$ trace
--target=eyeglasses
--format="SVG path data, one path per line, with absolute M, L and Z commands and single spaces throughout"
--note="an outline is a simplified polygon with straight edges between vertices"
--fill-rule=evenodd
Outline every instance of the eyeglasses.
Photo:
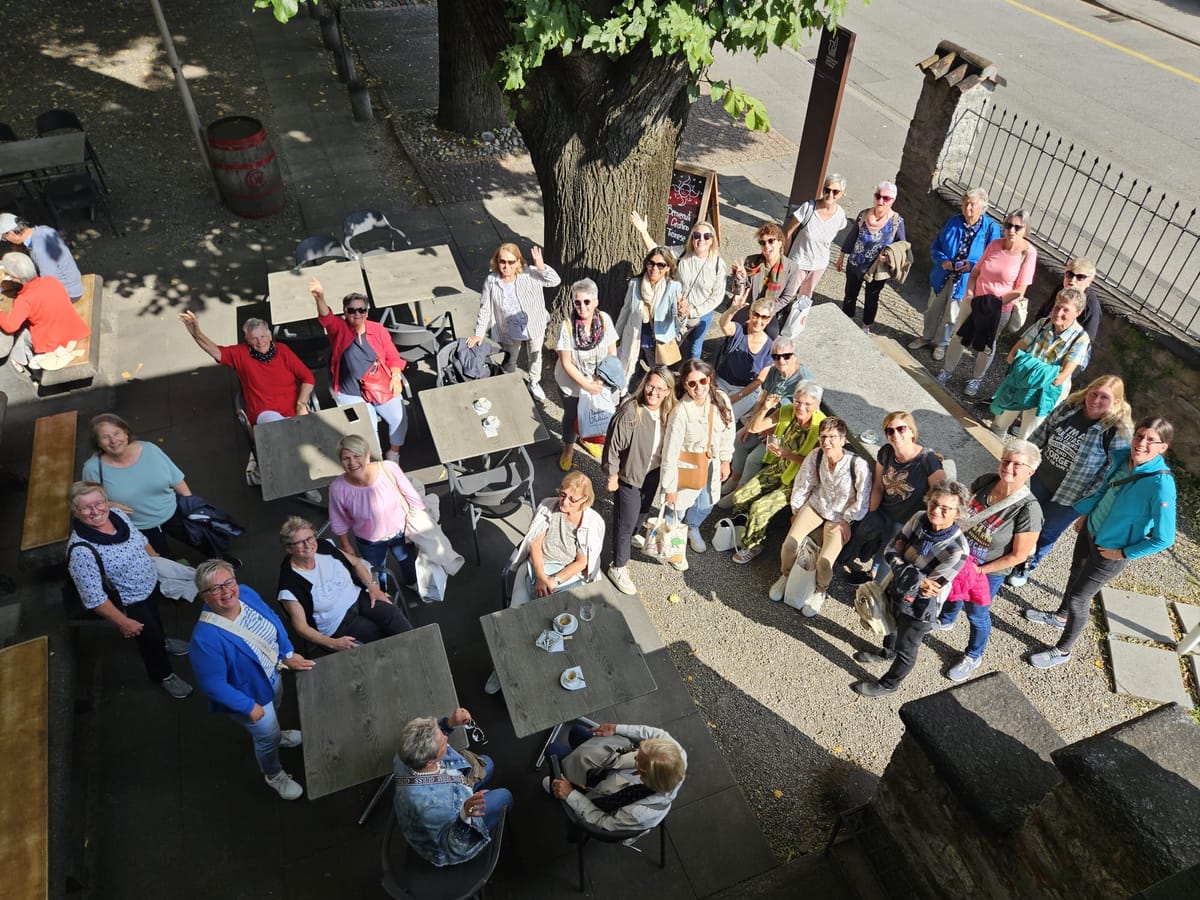
M 905 424 L 900 424 L 895 426 L 888 426 L 884 428 L 885 434 L 887 436 L 891 436 L 897 434 L 903 434 L 908 431 L 908 426 Z
M 511 259 L 497 258 L 497 264 L 502 266 L 509 265 L 516 265 L 519 261 L 516 259 Z
M 655 261 L 651 260 L 646 263 L 647 268 L 664 269 L 669 268 L 669 264 L 664 261 Z
M 691 236 L 693 240 L 702 241 L 712 240 L 714 238 L 714 234 L 709 232 L 693 232 Z
M 758 240 L 757 242 L 759 246 L 766 246 L 775 244 L 779 242 L 780 239 L 772 237 Z
M 368 313 L 368 307 L 362 306 L 355 306 L 353 307 L 345 307 L 344 310 L 347 315 L 360 315 Z
M 772 360 L 776 361 L 792 359 L 796 355 L 793 353 L 772 353 L 771 356 Z
M 828 441 L 845 440 L 845 436 L 838 432 L 828 432 L 819 434 L 818 439 L 819 443 Z
M 589 298 L 583 298 L 581 299 L 575 299 L 573 302 L 574 306 L 581 307 L 587 307 L 593 304 L 593 300 Z
M 685 381 L 685 386 L 691 388 L 708 386 L 709 381 L 709 377 L 702 377 Z
M 82 512 L 86 512 L 96 510 L 106 510 L 109 506 L 108 501 L 101 501 L 93 504 L 80 505 L 76 507 L 77 511 Z
M 583 502 L 584 498 L 582 497 L 573 497 L 564 491 L 560 491 L 556 494 L 561 501 L 572 504 Z
M 821 193 L 834 196 L 840 196 L 843 192 L 842 190 L 834 188 L 825 187 Z
M 1020 467 L 1032 468 L 1026 463 L 1015 459 L 1007 458 L 1001 460 L 1000 467 L 1003 468 L 1022 468 Z
M 1134 435 L 1132 443 L 1143 443 L 1150 446 L 1161 445 L 1165 445 L 1167 442 L 1157 439 L 1153 439 L 1145 433 L 1139 433 Z
M 878 201 L 885 202 L 890 202 L 894 201 L 895 197 L 886 195 L 879 193 L 874 193 L 874 199 Z
M 959 507 L 956 505 L 947 505 L 930 502 L 927 506 L 927 510 L 930 512 L 953 513 L 958 511 Z
M 1068 270 L 1064 272 L 1064 277 L 1071 281 L 1080 280 L 1085 280 L 1093 276 L 1089 274 L 1072 271 Z
M 480 726 L 472 719 L 464 723 L 464 727 L 472 741 L 479 745 L 486 745 L 489 741 Z
M 665 386 L 657 387 L 658 386 L 647 385 L 644 389 L 644 394 L 652 394 L 656 395 L 661 394 L 665 394 L 669 392 L 669 388 Z
M 315 545 L 317 542 L 317 538 L 311 534 L 310 536 L 287 542 L 287 546 L 292 547 L 299 546 L 303 546 L 311 544 Z
M 1024 229 L 1024 225 L 1019 223 L 1005 222 L 1003 226 L 1005 230 L 1020 231 Z
M 238 583 L 236 577 L 219 584 L 209 586 L 205 591 L 214 594 L 223 594 L 235 590 Z

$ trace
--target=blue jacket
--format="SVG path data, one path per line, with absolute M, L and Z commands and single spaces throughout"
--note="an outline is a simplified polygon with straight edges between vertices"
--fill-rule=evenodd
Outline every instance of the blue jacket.
M 965 220 L 960 213 L 949 219 L 937 236 L 931 248 L 931 257 L 933 265 L 930 276 L 931 287 L 935 293 L 941 291 L 947 278 L 954 274 L 942 268 L 942 262 L 953 261 L 966 225 Z M 967 260 L 971 267 L 965 272 L 960 273 L 952 295 L 952 300 L 961 300 L 964 296 L 970 271 L 979 260 L 990 241 L 1003 237 L 1002 228 L 996 220 L 984 213 L 981 218 L 981 222 L 970 247 Z
M 1160 456 L 1129 471 L 1130 449 L 1113 451 L 1113 462 L 1099 490 L 1075 504 L 1075 509 L 1083 515 L 1091 514 L 1112 482 L 1145 472 L 1162 472 L 1159 476 L 1142 478 L 1117 487 L 1117 498 L 1098 533 L 1092 532 L 1097 547 L 1122 550 L 1127 558 L 1134 559 L 1153 554 L 1171 547 L 1175 540 L 1176 508 L 1176 484 L 1164 459 Z
M 211 711 L 228 712 L 247 716 L 256 704 L 263 706 L 274 700 L 274 689 L 253 649 L 244 641 L 224 629 L 201 621 L 194 628 L 190 643 L 190 661 L 200 689 L 209 699 Z M 240 583 L 239 594 L 241 602 L 248 605 L 275 625 L 281 659 L 293 653 L 293 648 L 282 622 L 253 589 Z

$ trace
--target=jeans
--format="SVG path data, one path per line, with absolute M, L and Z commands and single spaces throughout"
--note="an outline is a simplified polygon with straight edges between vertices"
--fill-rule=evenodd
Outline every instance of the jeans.
M 686 332 L 679 342 L 683 360 L 692 359 L 697 359 L 701 357 L 705 337 L 714 315 L 715 311 L 711 311 L 698 321 L 696 325 Z
M 1129 560 L 1123 558 L 1112 560 L 1102 558 L 1086 524 L 1076 538 L 1070 573 L 1063 597 L 1056 615 L 1066 618 L 1066 625 L 1057 646 L 1060 652 L 1069 654 L 1086 625 L 1092 599 L 1101 588 L 1120 573 L 1128 564 Z
M 618 480 L 618 488 L 614 496 L 613 529 L 612 566 L 621 568 L 628 564 L 631 553 L 630 541 L 649 512 L 659 484 L 660 470 L 656 468 L 646 474 L 641 488 L 630 485 L 622 480 Z
M 535 384 L 540 382 L 542 370 L 542 350 L 544 339 L 544 333 L 535 335 L 531 334 L 529 339 L 524 341 L 504 342 L 500 345 L 505 353 L 502 369 L 504 373 L 517 372 L 522 348 L 525 350 L 529 366 L 528 373 L 530 381 Z
M 282 768 L 278 753 L 281 735 L 276 710 L 282 697 L 282 679 L 279 672 L 272 674 L 271 683 L 274 690 L 273 702 L 263 705 L 264 715 L 255 723 L 250 722 L 248 716 L 231 712 L 226 714 L 247 731 L 252 737 L 255 755 L 260 770 L 267 779 L 278 775 Z
M 514 582 L 513 592 L 510 604 L 510 608 L 516 608 L 524 605 L 536 598 L 535 587 L 536 583 L 531 562 L 527 562 L 519 572 Z M 559 592 L 582 582 L 582 576 L 577 574 L 560 583 L 553 592 Z M 566 566 L 543 561 L 543 570 L 547 576 L 552 576 Z
M 927 307 L 923 317 L 923 338 L 942 348 L 950 342 L 952 329 L 958 320 L 961 300 L 951 299 L 959 277 L 966 277 L 965 273 L 958 275 L 951 273 L 946 279 L 941 290 L 936 292 L 931 289 Z
M 376 406 L 371 404 L 367 404 L 372 426 L 377 429 L 379 417 L 388 425 L 389 441 L 392 446 L 398 447 L 403 446 L 408 428 L 408 420 L 405 413 L 403 396 L 397 394 L 389 402 Z M 337 406 L 344 406 L 357 402 L 365 402 L 361 396 L 345 394 L 335 390 L 334 397 Z
M 1080 515 L 1072 506 L 1055 503 L 1051 499 L 1051 493 L 1035 475 L 1030 482 L 1031 490 L 1041 507 L 1044 519 L 1034 552 L 1024 565 L 1026 572 L 1032 571 L 1053 547 L 1060 536 Z
M 964 607 L 970 626 L 970 632 L 965 654 L 972 659 L 981 659 L 992 629 L 990 607 L 960 600 L 945 602 L 938 623 L 946 625 L 953 624 L 959 613 Z M 990 597 L 994 599 L 1004 580 L 1004 574 L 988 574 L 987 578 L 989 586 Z
M 863 309 L 863 323 L 867 326 L 872 325 L 875 321 L 880 296 L 886 282 L 882 280 L 866 281 Z M 845 290 L 843 304 L 843 312 L 849 317 L 853 318 L 856 310 L 858 294 L 864 283 L 864 279 L 847 268 Z
M 165 632 L 158 608 L 158 603 L 162 596 L 157 586 L 145 600 L 127 605 L 116 604 L 128 617 L 142 624 L 142 630 L 135 640 L 149 678 L 156 683 L 160 683 L 174 673 L 165 646 Z
M 362 591 L 356 603 L 347 610 L 332 637 L 352 636 L 361 643 L 366 643 L 412 630 L 412 625 L 399 607 L 391 603 L 377 602 L 373 605 L 367 591 Z
M 362 558 L 374 569 L 385 569 L 387 554 L 389 550 L 398 562 L 405 584 L 411 585 L 416 582 L 415 562 L 417 553 L 415 547 L 401 534 L 378 541 L 371 541 L 355 536 Z
M 485 790 L 483 821 L 489 832 L 494 832 L 502 812 L 512 807 L 513 803 L 513 797 L 510 790 L 503 788 Z M 484 777 L 475 785 L 476 790 L 482 789 L 490 781 L 495 769 L 495 764 L 491 757 L 480 754 L 479 758 L 485 769 Z
M 710 461 L 709 477 L 692 503 L 683 516 L 683 521 L 691 528 L 699 528 L 711 512 L 716 502 L 711 495 L 711 466 L 720 464 L 715 460 Z
M 892 660 L 892 665 L 878 681 L 881 686 L 892 689 L 896 688 L 913 669 L 922 640 L 932 630 L 932 623 L 915 619 L 908 616 L 897 616 L 897 631 L 884 637 L 882 654 Z

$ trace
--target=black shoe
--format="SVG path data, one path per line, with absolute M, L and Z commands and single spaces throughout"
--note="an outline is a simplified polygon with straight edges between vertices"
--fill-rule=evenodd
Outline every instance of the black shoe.
M 851 570 L 845 577 L 846 582 L 853 585 L 861 585 L 869 582 L 874 578 L 873 574 L 869 571 Z
M 890 688 L 883 686 L 878 682 L 860 681 L 852 684 L 851 689 L 862 696 L 871 698 L 876 697 L 885 696 L 895 692 L 897 688 Z
M 883 664 L 892 662 L 892 658 L 882 653 L 870 651 L 856 651 L 853 655 L 853 659 L 857 662 L 865 664 Z

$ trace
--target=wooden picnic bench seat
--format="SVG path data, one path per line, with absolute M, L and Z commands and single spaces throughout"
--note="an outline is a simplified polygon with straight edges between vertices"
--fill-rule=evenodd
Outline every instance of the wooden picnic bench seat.
M 48 790 L 48 639 L 44 636 L 0 650 L 0 759 L 4 759 L 5 783 L 0 790 L 0 871 L 5 885 L 0 893 L 7 897 L 44 898 L 48 896 L 49 803 Z
M 99 359 L 102 316 L 103 282 L 98 275 L 89 273 L 82 276 L 83 295 L 72 305 L 92 330 L 90 336 L 76 343 L 76 349 L 84 352 L 60 370 L 42 370 L 39 374 L 40 394 L 47 388 L 78 387 L 90 385 L 99 371 Z
M 49 416 L 39 417 L 35 423 L 23 528 L 20 548 L 22 564 L 39 566 L 61 563 L 69 535 L 70 517 L 66 502 L 68 488 L 75 478 L 75 454 L 78 411 L 71 410 Z

